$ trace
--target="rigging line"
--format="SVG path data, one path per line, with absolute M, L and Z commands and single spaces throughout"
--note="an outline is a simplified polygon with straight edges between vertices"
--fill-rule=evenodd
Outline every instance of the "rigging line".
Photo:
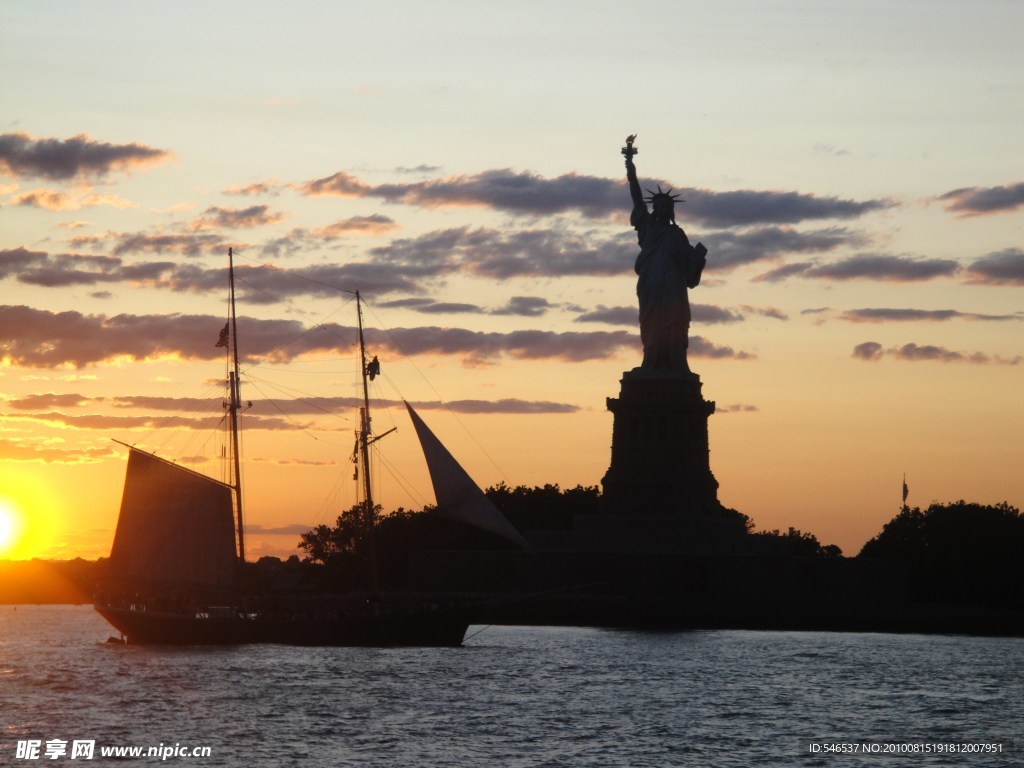
M 263 371 L 272 371 L 276 373 L 281 373 L 305 375 L 349 375 L 356 376 L 359 368 L 351 369 L 331 370 L 314 372 L 306 370 L 297 370 L 293 364 L 278 366 L 260 362 L 260 369 Z M 326 362 L 338 362 L 339 358 L 333 357 L 320 359 L 303 357 L 299 362 L 306 364 L 318 364 Z
M 494 625 L 490 624 L 483 627 L 477 631 L 470 635 L 464 638 L 463 642 L 469 641 L 484 632 L 492 628 Z
M 397 351 L 401 358 L 407 361 L 420 376 L 433 393 L 437 396 L 437 400 L 447 413 L 451 414 L 462 429 L 469 437 L 480 452 L 495 469 L 506 483 L 512 483 L 508 476 L 495 460 L 487 451 L 465 423 L 459 418 L 459 414 L 452 410 L 444 399 L 420 368 L 416 365 L 416 361 L 402 349 L 398 341 L 381 321 L 380 317 L 371 305 L 365 299 L 361 302 L 373 315 L 377 322 L 377 326 L 389 339 L 393 348 Z M 394 389 L 402 399 L 406 399 L 397 385 L 386 375 L 382 374 L 384 378 Z
M 398 429 L 398 424 L 395 418 L 395 409 L 402 410 L 401 400 L 395 400 L 391 398 L 386 398 L 383 393 L 383 389 L 378 382 L 373 382 L 369 385 L 371 393 L 371 398 L 375 403 L 375 413 L 380 414 L 382 411 L 387 417 L 387 422 L 392 427 Z M 378 377 L 384 379 L 390 383 L 395 391 L 401 397 L 398 389 L 389 378 L 381 374 L 377 374 Z M 374 432 L 381 433 L 387 430 L 383 429 L 378 429 Z M 384 420 L 383 416 L 377 416 L 382 422 Z
M 483 445 L 477 440 L 475 436 L 461 420 L 456 411 L 452 410 L 435 389 L 431 387 L 432 391 L 438 396 L 438 401 L 445 411 L 455 418 L 455 420 L 489 462 L 498 472 L 506 484 L 510 483 L 509 479 L 503 470 L 491 456 Z M 392 386 L 399 392 L 399 396 L 405 399 L 401 393 L 396 383 L 384 373 L 380 374 Z
M 308 281 L 329 288 L 338 293 L 354 293 L 297 273 L 278 269 L 267 263 L 248 256 L 241 256 L 249 261 L 260 266 L 273 268 L 283 276 Z M 347 307 L 354 299 L 354 297 L 343 303 L 333 311 L 323 318 L 316 324 L 308 328 L 296 337 L 272 350 L 268 356 L 294 343 L 307 334 L 320 327 L 331 317 Z M 251 289 L 269 298 L 278 298 L 257 287 L 236 274 L 235 278 Z M 262 363 L 257 360 L 250 368 L 258 366 Z
M 275 303 L 281 300 L 278 297 L 254 285 L 243 278 L 236 275 L 236 282 L 240 282 L 255 292 L 261 294 L 269 299 L 273 299 Z M 349 299 L 339 306 L 320 321 L 322 323 L 349 305 L 353 299 Z M 335 289 L 342 293 L 349 293 L 341 289 Z
M 375 402 L 374 421 L 383 427 L 374 429 L 372 433 L 383 436 L 388 432 L 388 425 L 393 431 L 399 428 L 395 415 L 396 410 L 403 410 L 400 405 L 401 401 L 383 397 L 381 386 L 377 382 L 370 384 L 372 395 L 371 399 Z M 398 484 L 414 504 L 419 504 L 421 508 L 426 505 L 425 496 L 413 485 L 411 481 L 398 470 L 397 466 L 386 458 L 380 443 L 375 442 L 372 448 L 372 457 L 375 462 L 379 463 Z M 399 388 L 389 378 L 380 373 L 378 377 L 385 378 L 397 393 Z M 379 472 L 377 472 L 377 492 L 382 494 Z
M 312 434 L 289 414 L 282 409 L 278 402 L 266 395 L 256 382 L 260 381 L 274 389 L 273 384 L 261 379 L 254 379 L 250 376 L 247 380 L 252 387 L 263 396 L 261 402 L 269 405 L 295 426 L 299 430 L 305 432 L 314 439 L 326 445 L 338 447 L 344 447 L 345 443 L 340 443 L 334 440 L 329 440 Z M 322 409 L 326 413 L 339 419 L 346 422 L 352 421 L 347 417 Z M 317 407 L 309 402 L 310 407 Z M 301 398 L 295 401 L 302 402 Z
M 341 420 L 351 423 L 352 419 L 322 406 L 318 405 L 307 398 L 324 398 L 298 389 L 286 387 L 274 383 L 265 379 L 254 377 L 250 374 L 246 379 L 255 386 L 255 382 L 261 382 L 266 386 L 279 392 L 286 395 L 292 395 L 293 401 L 303 403 L 309 407 L 330 416 L 335 417 Z M 307 397 L 296 396 L 296 394 L 301 395 L 305 395 Z
M 253 292 L 260 294 L 270 301 L 270 303 L 277 303 L 281 301 L 281 298 L 251 283 L 238 275 L 236 270 L 235 279 L 236 283 L 242 283 Z
M 342 513 L 352 507 L 348 502 L 348 486 L 350 478 L 347 460 L 333 460 L 320 465 L 327 469 L 336 470 L 340 468 L 340 471 L 334 471 L 331 485 L 321 497 L 317 506 L 311 513 L 315 517 L 310 529 L 315 529 L 322 524 L 329 524 L 327 518 L 329 514 L 332 521 L 336 520 Z
M 278 352 L 290 346 L 307 335 L 318 329 L 326 331 L 339 338 L 342 338 L 340 334 L 335 333 L 326 327 L 325 323 L 332 317 L 340 312 L 350 304 L 352 300 L 349 300 L 338 307 L 319 320 L 316 324 L 310 326 L 291 339 L 279 345 L 275 348 L 264 354 L 264 359 L 271 358 Z M 262 365 L 263 360 L 256 360 L 242 371 L 248 375 L 249 371 Z
M 342 340 L 346 340 L 345 336 L 341 334 L 336 332 L 331 328 L 326 325 L 322 321 L 315 327 L 321 329 L 325 332 L 337 338 Z M 348 326 L 346 329 L 348 331 L 356 330 Z M 333 315 L 343 307 L 342 307 L 334 313 L 331 314 Z
M 283 418 L 294 426 L 298 430 L 305 433 L 314 440 L 321 441 L 321 439 L 295 420 L 287 413 L 272 399 L 266 396 L 263 390 L 249 377 L 249 384 L 263 396 L 262 402 L 268 404 L 280 414 Z
M 404 475 L 401 474 L 393 463 L 384 458 L 382 454 L 378 453 L 377 460 L 381 467 L 387 471 L 389 475 L 411 499 L 415 503 L 422 509 L 429 504 L 426 500 Z
M 193 430 L 191 435 L 186 439 L 180 450 L 184 452 L 200 434 L 207 433 L 206 437 L 203 441 L 200 451 L 219 433 L 216 429 L 220 427 L 226 416 L 222 407 L 220 413 L 212 412 L 212 405 L 210 412 L 193 409 L 190 413 L 200 416 L 200 425 Z M 223 387 L 220 382 L 215 386 L 210 386 L 204 394 L 214 394 Z M 222 391 L 218 398 L 222 404 L 224 399 Z M 216 419 L 215 427 L 206 426 Z M 203 397 L 202 399 L 215 400 L 211 397 Z
M 199 454 L 203 455 L 209 444 L 217 435 L 217 431 L 212 429 L 207 431 L 207 436 L 200 445 L 198 449 Z M 224 416 L 220 419 L 223 420 Z M 188 443 L 186 443 L 187 448 Z M 219 456 L 215 458 L 220 458 Z
M 204 432 L 211 428 L 207 425 L 215 417 L 208 411 L 204 411 L 194 407 L 190 409 L 181 407 L 166 416 L 154 418 L 187 418 L 199 421 L 199 425 L 192 429 L 192 435 L 186 441 L 182 450 L 188 446 L 196 434 Z M 154 453 L 165 448 L 172 441 L 174 430 L 169 430 L 164 426 L 154 425 L 144 433 L 139 439 L 131 444 L 135 445 L 148 442 L 157 432 L 165 435 L 164 439 L 156 444 L 156 449 L 150 452 Z M 212 403 L 223 398 L 221 397 L 214 398 L 210 396 L 218 392 L 221 384 L 207 386 L 199 398 L 194 399 L 201 401 L 208 400 Z M 221 418 L 217 415 L 218 424 Z
M 167 447 L 172 444 L 173 434 L 178 431 L 173 427 L 169 428 L 158 425 L 154 426 L 137 441 L 132 443 L 132 447 L 142 444 L 147 444 L 148 438 L 159 432 L 168 435 L 161 441 L 156 443 L 148 451 L 154 455 L 159 455 L 162 450 L 167 456 L 167 460 L 174 464 L 182 464 L 188 450 L 192 443 L 199 435 L 206 434 L 206 438 L 197 450 L 201 456 L 208 443 L 218 435 L 217 428 L 224 416 L 215 419 L 212 415 L 199 420 L 198 425 L 188 426 L 189 434 L 184 443 L 171 452 Z M 185 418 L 171 416 L 166 418 Z
M 335 519 L 346 509 L 347 488 L 349 481 L 347 471 L 337 474 L 333 483 L 326 496 L 322 501 L 313 527 L 325 523 L 327 514 L 332 513 Z
M 220 463 L 220 470 L 219 479 L 223 484 L 231 485 L 231 468 L 230 457 L 227 450 L 227 446 L 229 439 L 229 430 L 227 426 L 229 415 L 226 409 L 221 417 L 216 430 L 211 429 L 206 442 L 208 442 L 216 437 L 223 437 L 223 442 L 218 444 L 220 451 L 214 458 Z
M 311 283 L 328 288 L 338 293 L 352 293 L 354 292 L 307 276 L 294 271 L 282 270 L 268 262 L 262 262 L 252 257 L 241 254 L 235 254 L 261 267 L 267 267 L 276 271 L 281 276 Z

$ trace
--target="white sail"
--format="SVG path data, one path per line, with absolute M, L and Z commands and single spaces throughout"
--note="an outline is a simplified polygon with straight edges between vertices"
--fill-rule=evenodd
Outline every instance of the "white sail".
M 472 479 L 428 427 L 409 404 L 405 402 L 420 441 L 434 489 L 439 514 L 447 518 L 466 523 L 498 535 L 515 543 L 522 548 L 529 549 L 529 544 Z

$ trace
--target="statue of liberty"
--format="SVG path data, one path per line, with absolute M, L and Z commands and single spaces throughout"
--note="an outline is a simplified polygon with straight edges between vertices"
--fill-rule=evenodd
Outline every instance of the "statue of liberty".
M 644 353 L 641 368 L 642 373 L 660 373 L 672 375 L 691 375 L 687 363 L 688 331 L 691 317 L 687 289 L 698 286 L 708 250 L 700 243 L 692 247 L 685 233 L 675 222 L 674 204 L 678 196 L 660 189 L 645 199 L 638 181 L 633 156 L 638 153 L 633 147 L 634 135 L 627 137 L 626 147 L 622 148 L 633 205 L 630 222 L 637 231 L 640 250 L 635 267 L 638 277 L 637 289 L 640 327 Z

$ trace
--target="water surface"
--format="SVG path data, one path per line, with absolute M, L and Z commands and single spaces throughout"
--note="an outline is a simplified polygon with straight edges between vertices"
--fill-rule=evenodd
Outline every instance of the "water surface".
M 457 649 L 364 649 L 263 646 L 196 648 L 113 646 L 102 642 L 114 631 L 89 606 L 0 606 L 0 765 L 103 765 L 99 746 L 210 746 L 209 758 L 168 758 L 163 765 L 244 766 L 553 766 L 1020 766 L 1022 754 L 1005 751 L 1024 729 L 1024 639 L 868 634 L 709 631 L 682 633 L 650 633 L 571 628 L 471 627 L 465 646 Z M 1002 742 L 1004 753 L 919 755 L 809 754 L 807 743 L 837 742 Z M 97 751 L 92 763 L 69 759 L 16 760 L 16 743 L 27 739 L 95 739 Z M 136 759 L 115 764 L 158 764 L 159 760 Z

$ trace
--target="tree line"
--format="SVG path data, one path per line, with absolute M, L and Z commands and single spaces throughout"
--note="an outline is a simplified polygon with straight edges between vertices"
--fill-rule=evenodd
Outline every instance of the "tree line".
M 898 565 L 906 572 L 913 596 L 917 599 L 968 602 L 1005 607 L 1024 607 L 1024 515 L 1008 503 L 985 505 L 960 501 L 946 504 L 936 503 L 927 508 L 904 508 L 856 554 L 859 561 L 884 561 Z M 376 547 L 379 572 L 384 586 L 401 584 L 410 558 L 415 551 L 505 549 L 511 546 L 501 539 L 459 523 L 446 521 L 430 506 L 418 511 L 400 509 L 383 516 L 377 509 Z M 484 491 L 518 530 L 569 530 L 576 516 L 594 515 L 599 512 L 600 492 L 596 485 L 562 489 L 556 484 L 511 487 L 503 483 Z M 358 504 L 342 513 L 334 526 L 321 525 L 302 535 L 299 546 L 307 562 L 323 564 L 329 571 L 328 579 L 350 584 L 364 583 L 368 556 L 363 535 L 363 508 Z M 778 551 L 794 557 L 839 558 L 843 553 L 835 544 L 823 544 L 813 535 L 791 527 L 786 531 L 756 531 L 752 520 L 738 511 L 722 507 L 719 514 L 741 520 L 748 535 L 776 539 Z
M 557 483 L 531 487 L 523 485 L 512 487 L 503 482 L 485 490 L 485 494 L 519 531 L 571 530 L 575 517 L 598 514 L 601 494 L 597 486 L 577 486 L 563 490 Z M 499 538 L 461 524 L 446 522 L 431 505 L 415 512 L 401 508 L 382 516 L 380 506 L 376 509 L 378 549 L 386 553 L 414 548 L 418 550 L 455 549 L 505 549 L 510 546 Z M 323 563 L 351 557 L 359 553 L 365 525 L 363 506 L 358 504 L 341 513 L 334 526 L 321 525 L 301 535 L 299 547 L 307 561 Z M 793 556 L 816 557 L 838 557 L 843 554 L 838 546 L 821 544 L 815 536 L 790 527 L 785 533 L 775 530 L 755 533 L 758 537 L 778 539 L 784 545 L 778 549 Z M 739 511 L 722 506 L 715 512 L 719 516 L 739 521 L 746 532 L 754 534 L 754 521 Z
M 1006 502 L 990 505 L 961 501 L 933 504 L 925 509 L 904 507 L 856 555 L 858 561 L 881 561 L 897 565 L 905 574 L 913 598 L 924 601 L 957 602 L 1024 609 L 1024 514 Z M 249 565 L 249 580 L 261 583 L 293 583 L 297 587 L 344 585 L 348 588 L 365 588 L 369 571 L 362 505 L 356 505 L 339 515 L 334 526 L 320 525 L 301 535 L 299 546 L 304 561 L 292 556 L 286 563 L 270 557 Z M 403 587 L 413 553 L 432 550 L 499 550 L 511 547 L 501 538 L 440 517 L 432 506 L 417 510 L 398 509 L 386 515 L 377 507 L 376 558 L 383 588 Z M 0 562 L 0 603 L 53 602 L 88 602 L 108 563 L 102 560 Z M 599 514 L 600 492 L 595 485 L 563 489 L 556 485 L 510 487 L 503 483 L 487 489 L 486 494 L 519 530 L 569 530 L 575 517 Z M 841 558 L 838 546 L 822 544 L 814 535 L 794 529 L 758 532 L 747 515 L 723 507 L 719 514 L 739 519 L 749 535 L 774 538 L 782 545 L 774 549 L 798 558 Z
M 1004 502 L 992 506 L 961 501 L 945 504 L 935 503 L 925 509 L 904 507 L 879 533 L 865 544 L 858 555 L 858 559 L 885 561 L 902 565 L 907 571 L 913 596 L 921 600 L 967 602 L 994 606 L 1024 608 L 1024 518 L 1020 510 Z

